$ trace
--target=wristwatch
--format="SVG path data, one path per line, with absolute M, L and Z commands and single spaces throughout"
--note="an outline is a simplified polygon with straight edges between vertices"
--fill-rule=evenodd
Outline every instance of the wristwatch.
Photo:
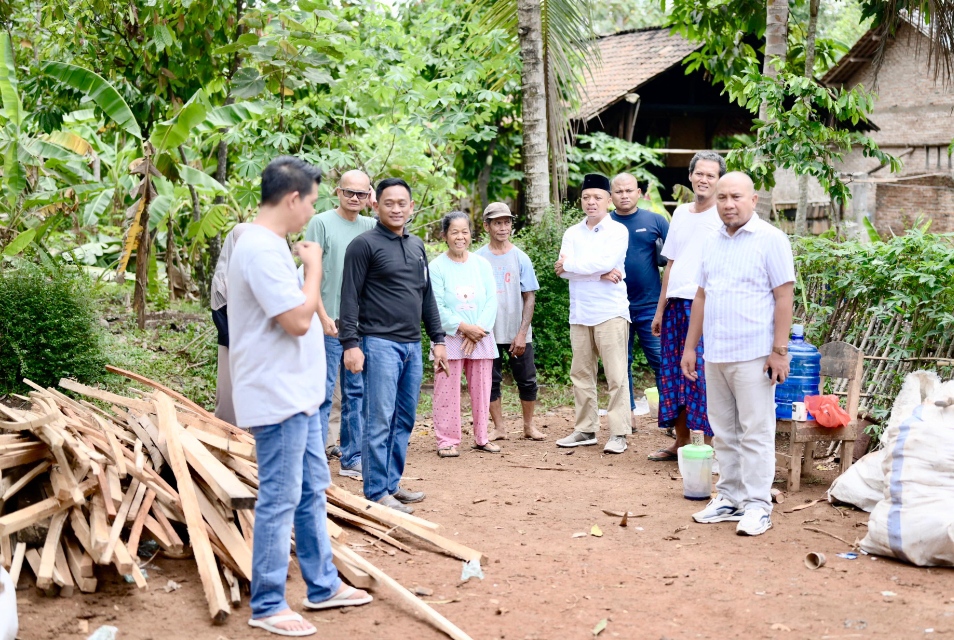
M 783 356 L 788 355 L 788 346 L 773 346 L 772 351 L 777 354 Z

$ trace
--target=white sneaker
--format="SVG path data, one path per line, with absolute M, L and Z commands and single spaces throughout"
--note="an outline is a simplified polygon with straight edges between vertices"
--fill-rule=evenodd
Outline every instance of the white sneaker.
M 742 535 L 755 536 L 760 535 L 772 527 L 770 517 L 767 511 L 761 507 L 747 508 L 738 524 L 736 530 L 737 534 Z
M 578 431 L 574 431 L 570 435 L 556 441 L 556 445 L 559 447 L 566 447 L 589 446 L 597 444 L 597 438 L 595 433 L 587 433 Z
M 719 494 L 711 500 L 704 509 L 696 513 L 692 516 L 695 521 L 699 523 L 715 523 L 729 521 L 740 521 L 743 516 L 743 511 L 722 495 L 723 494 Z
M 609 439 L 604 447 L 603 452 L 613 454 L 622 454 L 627 448 L 626 436 L 614 436 Z

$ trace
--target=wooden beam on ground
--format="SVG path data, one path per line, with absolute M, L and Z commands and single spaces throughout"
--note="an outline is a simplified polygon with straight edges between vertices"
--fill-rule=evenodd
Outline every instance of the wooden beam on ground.
M 46 518 L 61 510 L 71 507 L 71 503 L 65 503 L 53 497 L 41 501 L 22 509 L 0 517 L 0 535 L 8 535 Z M 84 495 L 91 493 L 96 486 L 95 479 L 89 479 L 80 484 L 80 488 Z
M 359 515 L 393 526 L 398 526 L 406 522 L 413 524 L 421 528 L 433 530 L 438 530 L 441 525 L 409 514 L 405 514 L 368 500 L 362 496 L 354 495 L 332 483 L 326 490 L 328 500 Z
M 91 593 L 96 591 L 97 587 L 97 582 L 93 568 L 93 562 L 91 557 L 80 549 L 76 542 L 64 536 L 63 545 L 67 563 L 72 574 L 73 579 L 82 593 Z
M 102 495 L 96 492 L 90 501 L 89 506 L 90 515 L 89 524 L 90 534 L 91 554 L 95 560 L 101 558 L 109 542 L 109 528 L 106 509 Z
M 46 458 L 51 454 L 47 444 L 38 442 L 34 447 L 7 454 L 0 455 L 0 471 L 31 463 Z
M 141 400 L 130 398 L 85 385 L 69 379 L 65 378 L 59 380 L 58 385 L 63 388 L 76 393 L 101 400 L 110 403 L 142 411 L 147 412 L 152 410 L 151 403 Z
M 213 434 L 203 429 L 192 426 L 188 426 L 185 430 L 205 445 L 215 448 L 232 455 L 248 460 L 252 461 L 256 460 L 254 443 L 242 442 L 234 439 Z M 186 418 L 182 421 L 188 424 L 189 420 L 188 414 L 179 414 L 180 418 Z M 201 423 L 201 419 L 197 418 L 191 418 L 197 424 Z
M 115 518 L 111 528 L 107 545 L 99 561 L 100 564 L 108 564 L 115 548 L 119 540 L 120 535 L 126 523 L 126 518 L 133 501 L 137 495 L 143 495 L 148 488 L 137 480 L 133 479 L 128 488 Z
M 344 556 L 337 549 L 333 547 L 333 562 L 343 580 L 352 586 L 358 589 L 374 589 L 378 587 L 377 581 L 373 578 L 365 571 L 349 563 Z
M 206 532 L 194 485 L 179 437 L 180 426 L 176 422 L 174 405 L 168 395 L 159 392 L 154 401 L 160 431 L 165 437 L 170 459 L 170 465 L 176 478 L 179 495 L 196 561 L 213 623 L 223 624 L 231 612 L 208 536 Z
M 239 581 L 228 567 L 223 567 L 223 573 L 225 580 L 229 587 L 231 604 L 238 607 L 241 603 L 241 598 L 240 585 Z
M 387 534 L 385 529 L 376 523 L 329 504 L 327 506 L 328 514 L 346 522 L 372 536 L 377 538 L 406 553 L 411 554 L 410 548 Z
M 9 573 L 15 589 L 18 582 L 26 551 L 26 543 L 22 542 L 18 542 L 14 550 L 11 566 Z
M 332 547 L 339 552 L 347 563 L 363 571 L 383 585 L 391 589 L 400 599 L 423 617 L 431 624 L 454 640 L 472 640 L 467 634 L 388 575 L 361 556 L 342 544 L 332 540 Z
M 226 520 L 212 504 L 203 491 L 197 490 L 196 494 L 202 515 L 215 533 L 224 549 L 229 555 L 240 570 L 240 575 L 250 582 L 252 573 L 252 550 L 247 544 L 235 524 Z
M 56 549 L 58 548 L 65 523 L 68 516 L 68 511 L 64 509 L 53 515 L 42 551 L 40 564 L 37 575 L 37 586 L 41 589 L 47 589 L 53 585 L 53 575 L 55 563 Z
M 189 464 L 208 485 L 225 506 L 230 509 L 249 509 L 254 508 L 256 496 L 190 432 L 183 430 L 176 423 L 174 427 Z
M 55 554 L 54 571 L 53 580 L 60 588 L 59 596 L 63 597 L 72 597 L 74 593 L 76 582 L 72 575 L 63 548 L 62 540 L 56 547 Z
M 133 521 L 127 541 L 127 549 L 131 555 L 135 556 L 138 551 L 138 548 L 142 530 L 146 519 L 154 501 L 156 494 L 152 489 L 147 488 L 144 498 Z

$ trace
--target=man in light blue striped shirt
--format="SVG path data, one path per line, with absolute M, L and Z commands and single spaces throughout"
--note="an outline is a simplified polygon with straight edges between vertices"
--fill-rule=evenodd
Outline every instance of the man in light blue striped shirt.
M 710 238 L 704 250 L 681 368 L 692 381 L 697 378 L 695 350 L 701 335 L 705 335 L 704 351 L 707 391 L 707 413 L 714 435 L 713 445 L 721 468 L 716 497 L 692 518 L 701 523 L 736 521 L 739 535 L 759 535 L 771 528 L 771 488 L 775 472 L 775 417 L 774 386 L 788 377 L 789 363 L 787 347 L 792 318 L 795 272 L 791 247 L 786 234 L 754 214 L 757 197 L 752 180 L 742 172 L 730 172 L 718 180 L 715 203 L 724 226 Z

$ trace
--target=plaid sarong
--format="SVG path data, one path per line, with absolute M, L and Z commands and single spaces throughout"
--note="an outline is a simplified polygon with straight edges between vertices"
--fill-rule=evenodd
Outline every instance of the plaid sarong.
M 701 430 L 708 436 L 713 435 L 707 415 L 703 351 L 703 342 L 701 338 L 696 349 L 696 367 L 699 377 L 695 383 L 683 375 L 680 364 L 688 331 L 692 301 L 679 298 L 671 298 L 667 302 L 663 315 L 661 338 L 661 360 L 660 375 L 662 387 L 659 391 L 660 398 L 658 423 L 660 428 L 667 429 L 672 427 L 681 410 L 685 408 L 687 415 L 687 425 L 690 430 Z

